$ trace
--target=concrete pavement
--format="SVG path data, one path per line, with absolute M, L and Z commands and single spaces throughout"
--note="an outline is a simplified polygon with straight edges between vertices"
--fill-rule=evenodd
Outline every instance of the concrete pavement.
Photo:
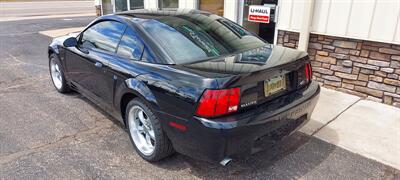
M 85 28 L 83 27 L 77 27 L 73 28 L 69 28 L 57 29 L 51 30 L 39 31 L 40 34 L 53 38 L 61 36 L 66 35 L 73 32 L 79 32 L 83 30 Z
M 400 169 L 400 109 L 388 105 L 366 100 L 361 100 L 342 113 L 332 122 L 315 134 L 316 137 L 332 144 L 334 144 L 351 151 L 369 158 L 373 159 L 391 166 Z
M 305 133 L 363 156 L 391 166 L 400 169 L 400 109 L 395 107 L 372 101 L 366 100 L 361 100 L 359 97 L 328 89 L 322 88 L 319 101 L 312 115 L 312 120 L 300 130 Z
M 350 95 L 343 93 L 324 88 L 322 88 L 318 103 L 311 117 L 312 120 L 305 126 L 300 130 L 309 135 L 313 135 L 327 124 L 334 120 L 339 115 L 355 103 L 361 99 L 356 96 Z
M 32 19 L 55 18 L 67 17 L 90 16 L 94 16 L 95 12 L 94 1 L 34 1 L 30 2 L 0 2 L 0 21 L 6 21 L 27 20 Z

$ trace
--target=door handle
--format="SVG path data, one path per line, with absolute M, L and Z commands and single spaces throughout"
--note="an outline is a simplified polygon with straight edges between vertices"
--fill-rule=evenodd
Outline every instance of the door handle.
M 100 62 L 96 62 L 95 65 L 97 68 L 100 68 L 104 65 Z

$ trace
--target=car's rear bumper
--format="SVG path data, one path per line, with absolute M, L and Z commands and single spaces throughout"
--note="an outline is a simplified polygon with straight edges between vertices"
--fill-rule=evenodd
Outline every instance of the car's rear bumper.
M 318 99 L 320 88 L 317 83 L 313 82 L 306 88 L 301 91 L 280 98 L 251 110 L 217 119 L 210 120 L 202 118 L 194 117 L 188 120 L 184 120 L 167 114 L 161 113 L 161 119 L 165 119 L 164 129 L 171 140 L 176 151 L 194 158 L 212 161 L 220 161 L 224 158 L 244 155 L 248 155 L 263 149 L 267 146 L 272 144 L 291 134 L 307 122 L 309 119 Z M 187 127 L 186 131 L 184 131 L 168 126 L 169 121 L 174 121 Z

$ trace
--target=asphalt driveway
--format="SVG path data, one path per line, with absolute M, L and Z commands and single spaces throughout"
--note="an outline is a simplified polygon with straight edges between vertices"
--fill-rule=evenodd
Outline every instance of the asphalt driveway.
M 68 19 L 46 19 L 0 22 L 0 179 L 181 179 L 192 179 L 196 178 L 215 179 L 292 179 L 296 178 L 313 179 L 389 179 L 400 178 L 400 174 L 398 170 L 379 163 L 299 132 L 287 139 L 279 145 L 245 159 L 234 159 L 232 163 L 226 167 L 214 164 L 195 160 L 178 154 L 157 163 L 148 163 L 135 154 L 127 135 L 120 124 L 108 116 L 95 105 L 76 93 L 65 95 L 60 94 L 55 91 L 48 74 L 47 46 L 50 41 L 49 37 L 39 34 L 38 31 L 64 28 L 81 27 L 90 22 L 94 17 L 76 17 Z

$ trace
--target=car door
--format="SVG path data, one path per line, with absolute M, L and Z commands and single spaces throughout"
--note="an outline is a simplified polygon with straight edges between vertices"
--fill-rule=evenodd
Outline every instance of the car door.
M 66 64 L 68 76 L 72 82 L 77 84 L 78 88 L 86 94 L 94 98 L 109 105 L 112 103 L 113 93 L 113 77 L 107 72 L 108 70 L 109 61 L 115 57 L 115 53 L 119 42 L 122 35 L 125 30 L 126 26 L 120 22 L 112 21 L 101 21 L 88 28 L 79 36 L 78 45 L 75 50 L 75 52 L 71 51 L 66 56 Z
M 134 29 L 127 27 L 126 31 L 122 37 L 117 49 L 116 53 L 116 57 L 110 61 L 110 71 L 109 71 L 111 75 L 116 77 L 115 81 L 116 80 L 124 80 L 130 77 L 135 77 L 140 74 L 147 72 L 143 68 L 141 64 L 135 62 L 142 61 L 148 62 L 153 60 L 153 56 L 144 60 L 142 57 L 144 56 L 148 56 L 148 50 L 145 50 L 145 45 L 142 40 Z
M 116 54 L 116 58 L 110 60 L 110 69 L 109 73 L 114 77 L 114 85 L 116 90 L 124 83 L 126 79 L 131 78 L 136 78 L 137 75 L 148 73 L 147 66 L 151 63 L 155 63 L 155 56 L 146 45 L 143 40 L 137 32 L 136 30 L 131 27 L 127 27 L 125 32 L 120 41 Z

